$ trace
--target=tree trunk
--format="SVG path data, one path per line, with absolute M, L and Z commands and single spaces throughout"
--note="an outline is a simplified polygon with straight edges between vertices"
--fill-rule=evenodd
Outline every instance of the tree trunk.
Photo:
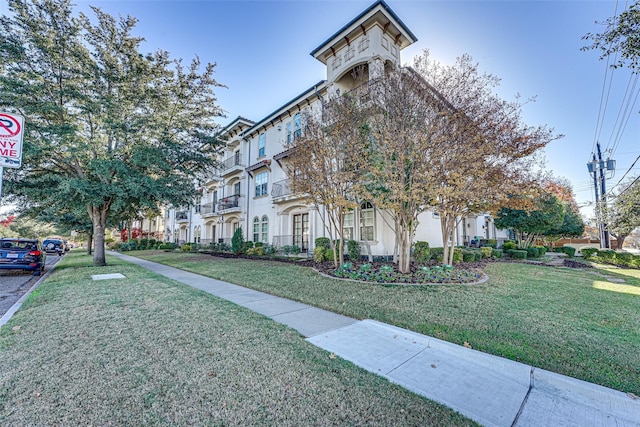
M 449 215 L 441 212 L 440 217 L 440 221 L 442 238 L 443 248 L 443 259 L 442 263 L 446 265 L 453 265 L 453 252 L 454 246 L 452 241 L 451 244 L 449 238 L 451 233 L 449 225 Z
M 622 250 L 624 241 L 628 235 L 629 234 L 618 234 L 620 235 L 616 236 L 616 249 L 618 250 Z
M 92 206 L 88 207 L 91 216 L 93 227 L 94 247 L 93 266 L 106 266 L 105 239 L 105 232 L 110 203 L 106 203 L 100 206 Z
M 404 224 L 399 224 L 397 236 L 398 236 L 398 246 L 399 250 L 398 259 L 398 269 L 401 273 L 406 274 L 410 273 L 411 238 L 411 231 Z
M 87 255 L 92 255 L 93 249 L 93 232 L 91 231 L 88 232 L 87 241 Z

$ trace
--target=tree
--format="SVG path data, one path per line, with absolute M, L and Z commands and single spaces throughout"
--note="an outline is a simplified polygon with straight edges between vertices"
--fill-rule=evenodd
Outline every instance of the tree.
M 592 41 L 592 44 L 583 48 L 583 50 L 588 50 L 597 49 L 601 51 L 601 60 L 613 54 L 617 54 L 616 59 L 612 66 L 618 68 L 627 65 L 636 72 L 640 72 L 640 2 L 636 2 L 619 15 L 607 19 L 604 23 L 606 30 L 601 33 L 589 33 L 583 37 L 583 39 Z
M 568 180 L 559 178 L 550 179 L 544 184 L 544 188 L 547 192 L 556 196 L 561 201 L 564 206 L 564 216 L 563 221 L 559 228 L 553 228 L 542 234 L 553 244 L 554 241 L 563 238 L 574 238 L 581 237 L 585 231 L 585 225 L 574 197 L 571 185 Z
M 494 92 L 500 80 L 491 74 L 481 74 L 470 56 L 462 55 L 453 66 L 444 66 L 431 60 L 427 51 L 415 61 L 416 70 L 447 100 L 450 107 L 443 110 L 438 131 L 442 138 L 441 143 L 446 149 L 435 166 L 438 182 L 436 189 L 434 208 L 440 215 L 445 263 L 451 263 L 453 255 L 454 230 L 463 217 L 485 213 L 506 202 L 510 194 L 519 193 L 525 188 L 531 187 L 539 179 L 531 172 L 536 159 L 533 154 L 553 140 L 562 136 L 543 126 L 534 127 L 526 125 L 521 118 L 522 104 L 519 98 L 509 102 L 498 97 Z
M 446 102 L 410 68 L 402 68 L 394 71 L 387 70 L 384 74 L 374 75 L 368 86 L 370 103 L 367 116 L 371 131 L 368 170 L 358 189 L 365 199 L 371 200 L 380 209 L 388 213 L 393 221 L 398 255 L 398 270 L 404 274 L 410 271 L 411 248 L 419 222 L 418 215 L 431 206 L 436 182 L 432 164 L 444 155 L 436 125 L 440 118 L 440 113 L 446 106 Z
M 289 156 L 284 165 L 286 171 L 291 180 L 291 187 L 294 192 L 305 195 L 305 200 L 319 209 L 324 209 L 323 222 L 334 248 L 334 265 L 344 264 L 344 219 L 346 214 L 360 205 L 359 198 L 355 188 L 362 177 L 367 161 L 369 131 L 358 99 L 348 94 L 342 94 L 326 100 L 321 111 L 309 112 L 305 115 L 304 132 L 297 137 Z M 338 241 L 337 248 L 333 244 L 335 235 Z
M 215 64 L 201 65 L 197 58 L 187 67 L 162 50 L 148 55 L 138 52 L 142 38 L 132 35 L 137 19 L 130 17 L 116 19 L 94 7 L 95 23 L 85 15 L 73 18 L 70 0 L 8 0 L 11 15 L 0 18 L 0 107 L 26 116 L 23 168 L 8 173 L 7 190 L 22 202 L 37 206 L 53 206 L 75 211 L 84 208 L 91 220 L 95 242 L 94 265 L 105 265 L 104 234 L 111 215 L 123 216 L 134 210 L 154 208 L 163 203 L 178 205 L 188 204 L 195 196 L 193 177 L 212 164 L 217 126 L 212 120 L 222 112 L 215 102 L 214 88 L 220 86 L 213 77 Z
M 504 229 L 513 229 L 516 234 L 519 247 L 528 247 L 540 236 L 562 227 L 565 216 L 564 206 L 561 200 L 553 194 L 549 193 L 545 193 L 535 200 L 535 208 L 530 210 L 503 207 L 498 210 L 495 222 L 496 227 Z
M 617 249 L 622 249 L 625 240 L 636 228 L 640 227 L 640 177 L 636 177 L 630 179 L 618 193 L 613 196 L 613 202 L 605 209 L 605 215 L 610 232 L 617 240 Z

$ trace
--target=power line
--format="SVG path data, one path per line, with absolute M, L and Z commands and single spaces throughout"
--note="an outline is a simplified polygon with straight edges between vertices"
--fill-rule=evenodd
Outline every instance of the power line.
M 600 102 L 596 124 L 594 139 L 592 146 L 592 153 L 595 152 L 596 145 L 602 131 L 602 127 L 607 108 L 609 95 L 610 93 L 614 70 L 610 66 L 610 58 L 607 54 L 605 71 L 602 88 Z M 616 16 L 617 18 L 618 0 L 616 1 L 613 20 L 615 26 Z M 607 78 L 611 68 L 611 75 L 609 79 L 609 86 L 607 90 Z M 618 53 L 616 49 L 615 56 L 616 61 Z M 611 40 L 609 47 L 614 43 Z M 606 97 L 604 96 L 606 91 Z
M 611 156 L 614 155 L 622 138 L 622 136 L 627 125 L 634 110 L 634 106 L 640 95 L 640 87 L 636 92 L 636 86 L 640 77 L 640 74 L 635 74 L 635 80 L 634 78 L 634 72 L 630 76 L 630 77 L 620 109 L 613 128 L 609 142 L 613 138 L 615 129 L 618 124 L 618 120 L 622 117 L 611 151 Z M 632 79 L 633 79 L 633 87 L 629 90 Z M 636 93 L 634 98 L 633 96 L 634 90 Z M 624 106 L 624 113 L 622 111 Z

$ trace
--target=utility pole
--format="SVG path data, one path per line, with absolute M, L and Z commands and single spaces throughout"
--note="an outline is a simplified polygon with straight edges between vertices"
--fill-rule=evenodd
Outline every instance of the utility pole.
M 605 171 L 609 171 L 613 172 L 615 169 L 615 160 L 607 159 L 606 162 L 602 160 L 602 155 L 599 141 L 597 147 L 598 159 L 594 153 L 592 153 L 592 161 L 587 164 L 589 173 L 593 175 L 593 179 L 595 191 L 596 217 L 598 224 L 601 248 L 606 249 L 610 249 L 610 239 L 608 227 L 605 216 L 607 208 L 606 199 L 606 182 Z M 600 193 L 598 190 L 598 184 L 600 187 Z M 599 180 L 598 177 L 598 170 L 599 172 Z
M 592 162 L 588 164 L 589 171 L 593 173 L 593 181 L 595 192 L 596 221 L 599 233 L 599 238 L 600 242 L 603 242 L 603 231 L 601 217 L 600 212 L 599 197 L 599 193 L 597 173 L 597 162 L 595 153 L 593 153 L 593 158 Z
M 598 159 L 600 179 L 601 199 L 602 206 L 601 204 L 602 224 L 602 229 L 603 243 L 601 246 L 606 249 L 610 249 L 610 241 L 608 227 L 606 221 L 606 213 L 607 209 L 606 198 L 606 182 L 605 178 L 604 171 L 607 167 L 608 161 L 606 165 L 603 161 L 601 152 L 600 143 L 597 143 Z

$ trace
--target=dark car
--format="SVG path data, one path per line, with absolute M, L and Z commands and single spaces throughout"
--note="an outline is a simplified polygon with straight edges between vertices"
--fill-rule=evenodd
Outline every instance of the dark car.
M 36 239 L 10 238 L 0 239 L 0 269 L 21 269 L 33 271 L 35 275 L 40 275 L 44 268 L 46 258 L 46 254 L 40 242 Z
M 57 253 L 60 257 L 65 252 L 64 243 L 62 240 L 56 239 L 47 239 L 43 241 L 43 245 L 44 249 L 47 253 Z

